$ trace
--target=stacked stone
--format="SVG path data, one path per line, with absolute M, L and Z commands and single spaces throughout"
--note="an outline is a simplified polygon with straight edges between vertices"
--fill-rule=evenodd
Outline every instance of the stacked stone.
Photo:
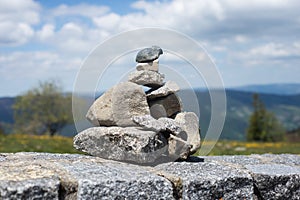
M 164 82 L 164 74 L 159 73 L 159 56 L 164 53 L 161 48 L 157 46 L 141 50 L 136 57 L 136 71 L 130 74 L 127 82 L 117 84 L 107 91 L 95 101 L 88 111 L 87 118 L 92 124 L 96 126 L 83 131 L 74 137 L 74 147 L 77 149 L 92 155 L 109 159 L 139 163 L 153 163 L 160 160 L 164 157 L 168 159 L 185 159 L 199 149 L 200 145 L 199 122 L 197 115 L 191 112 L 182 112 L 182 107 L 181 100 L 176 94 L 179 89 L 178 85 L 173 81 Z M 146 93 L 144 91 L 143 85 L 150 88 Z

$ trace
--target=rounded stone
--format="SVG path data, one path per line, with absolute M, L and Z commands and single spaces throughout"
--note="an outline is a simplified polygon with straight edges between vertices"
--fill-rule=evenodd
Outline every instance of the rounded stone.
M 167 96 L 149 100 L 148 101 L 150 109 L 151 116 L 155 118 L 156 119 L 163 117 L 175 118 L 176 114 L 181 112 L 182 110 L 182 104 L 180 98 L 175 94 L 171 94 Z
M 158 59 L 161 54 L 163 54 L 163 52 L 161 48 L 157 46 L 152 46 L 151 48 L 147 48 L 143 49 L 140 51 L 138 53 L 136 57 L 136 62 L 141 63 L 150 62 L 155 60 Z

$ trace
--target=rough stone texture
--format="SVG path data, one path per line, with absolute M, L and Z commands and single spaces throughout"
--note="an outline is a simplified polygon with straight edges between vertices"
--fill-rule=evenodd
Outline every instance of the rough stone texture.
M 137 128 L 131 127 L 122 128 L 120 127 L 93 127 L 83 131 L 74 137 L 74 147 L 77 149 L 87 153 L 91 155 L 98 156 L 102 158 L 117 160 L 122 161 L 128 161 L 138 163 L 152 163 L 167 151 L 167 142 L 165 138 L 159 133 L 151 131 L 141 130 Z
M 116 125 L 119 126 L 133 126 L 135 125 L 131 118 L 133 116 L 145 115 L 150 114 L 150 112 L 146 98 L 146 95 L 141 86 L 131 82 L 125 82 L 117 85 L 112 88 L 105 93 L 95 101 L 88 111 L 87 116 L 86 116 L 94 125 L 99 126 L 99 125 L 110 126 Z
M 147 93 L 147 98 L 150 99 L 154 99 L 160 97 L 166 96 L 168 95 L 176 92 L 179 91 L 180 88 L 179 87 L 176 83 L 177 82 L 171 81 L 167 81 L 164 85 L 156 90 L 152 91 L 148 94 Z
M 136 57 L 136 62 L 141 63 L 154 61 L 154 60 L 158 59 L 161 54 L 163 54 L 163 52 L 161 48 L 157 46 L 153 46 L 150 48 L 146 48 L 139 51 Z
M 46 199 L 50 200 L 55 199 L 53 200 L 58 199 L 59 184 L 59 180 L 56 178 L 57 179 L 49 178 L 44 178 L 40 179 L 31 179 L 22 181 L 16 180 L 18 181 L 10 180 L 0 180 L 0 199 L 5 200 L 5 199 L 9 200 L 14 199 Z
M 183 131 L 178 123 L 173 119 L 164 117 L 157 120 L 151 116 L 150 115 L 147 115 L 143 116 L 134 116 L 132 119 L 136 124 L 147 129 L 152 130 L 158 132 L 163 131 L 167 131 L 172 134 L 174 135 L 178 135 L 179 134 Z
M 153 88 L 157 88 L 162 86 L 165 77 L 164 74 L 152 71 L 143 70 L 141 71 L 135 71 L 128 75 L 128 81 L 135 83 L 139 85 L 147 86 Z
M 94 157 L 80 155 L 60 154 L 28 153 L 19 153 L 15 154 L 6 154 L 7 160 L 0 162 L 0 174 L 10 174 L 14 179 L 8 187 L 7 182 L 5 182 L 10 180 L 6 177 L 0 181 L 0 199 L 78 199 L 82 200 L 89 199 L 173 199 L 173 190 L 171 182 L 166 179 L 151 172 L 148 168 Z M 34 177 L 37 169 L 32 169 L 32 166 L 39 167 L 54 174 L 55 178 L 51 179 L 48 178 L 48 173 L 38 175 L 38 179 Z M 49 193 L 49 189 L 53 189 L 53 185 L 55 194 Z M 26 177 L 20 181 L 18 178 L 20 176 Z M 15 165 L 22 166 L 22 168 L 16 168 Z
M 201 199 L 205 200 L 210 199 L 252 199 L 253 195 L 253 182 L 251 176 L 247 172 L 235 167 L 225 166 L 219 163 L 215 162 L 205 162 L 204 158 L 204 162 L 194 163 L 179 162 L 175 163 L 168 163 L 159 165 L 155 167 L 157 170 L 161 170 L 166 172 L 171 175 L 179 177 L 182 181 L 181 190 L 183 199 Z
M 200 147 L 200 141 L 199 124 L 199 120 L 196 114 L 192 112 L 185 112 L 181 113 L 178 113 L 175 118 L 175 120 L 186 133 L 187 135 L 187 143 L 192 144 L 191 153 L 195 153 Z
M 192 145 L 186 142 L 187 138 L 187 134 L 183 131 L 179 125 L 174 119 L 166 118 L 160 118 L 157 120 L 150 116 L 151 115 L 147 115 L 145 116 L 139 116 L 133 117 L 133 121 L 139 125 L 149 130 L 152 130 L 156 132 L 162 132 L 162 133 L 168 140 L 168 156 L 174 160 L 177 160 L 178 158 L 183 159 L 187 159 L 188 156 L 192 154 L 190 152 Z
M 161 122 L 155 119 L 150 115 L 146 115 L 142 116 L 136 116 L 132 117 L 133 122 L 134 122 L 138 125 L 147 129 L 157 132 L 164 131 L 166 130 L 165 126 L 166 125 Z
M 168 150 L 169 156 L 175 160 L 180 159 L 187 159 L 187 158 L 190 154 L 190 150 L 192 146 L 185 141 L 178 137 L 171 135 L 170 136 L 168 139 Z
M 163 117 L 175 118 L 176 114 L 177 114 L 182 111 L 182 104 L 180 98 L 175 94 L 171 94 L 165 97 L 162 97 L 148 101 L 150 109 L 151 116 L 152 116 L 156 119 Z
M 86 117 L 93 125 L 98 126 L 102 125 L 109 126 L 116 125 L 116 123 L 114 119 L 113 118 L 112 99 L 112 94 L 115 87 L 113 87 L 107 91 L 103 94 L 97 99 L 94 102 L 87 112 Z
M 145 63 L 138 63 L 136 66 L 136 70 L 139 71 L 145 70 L 158 72 L 159 70 L 159 63 L 158 59 L 155 60 L 151 62 Z
M 100 199 L 222 199 L 299 199 L 299 166 L 300 156 L 288 154 L 276 155 L 226 156 L 193 157 L 190 162 L 173 162 L 161 164 L 154 167 L 147 167 L 130 164 L 83 155 L 71 154 L 28 153 L 0 154 L 0 199 Z
M 300 166 L 289 166 L 281 164 L 257 164 L 255 165 L 246 165 L 245 167 L 251 172 L 254 179 L 254 183 L 259 192 L 258 196 L 264 199 L 300 199 Z
M 89 199 L 173 199 L 172 190 L 172 184 L 165 179 L 149 172 L 144 168 L 132 165 L 128 165 L 121 163 L 113 163 L 109 161 L 101 161 L 100 163 L 90 162 L 81 162 L 72 163 L 72 165 L 63 165 L 63 168 L 67 170 L 74 178 L 78 183 L 77 198 L 82 200 Z
M 170 132 L 174 135 L 178 135 L 182 133 L 183 131 L 183 130 L 180 125 L 180 124 L 175 121 L 175 120 L 170 118 L 162 117 L 157 120 L 158 122 L 164 124 L 165 130 L 166 131 Z M 183 137 L 182 139 L 184 139 Z

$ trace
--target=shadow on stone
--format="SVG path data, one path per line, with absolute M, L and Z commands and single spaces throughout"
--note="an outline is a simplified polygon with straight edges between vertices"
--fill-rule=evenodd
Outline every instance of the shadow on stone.
M 204 158 L 202 158 L 195 156 L 190 156 L 185 160 L 179 159 L 175 161 L 178 162 L 191 162 L 195 163 L 200 162 L 204 162 Z

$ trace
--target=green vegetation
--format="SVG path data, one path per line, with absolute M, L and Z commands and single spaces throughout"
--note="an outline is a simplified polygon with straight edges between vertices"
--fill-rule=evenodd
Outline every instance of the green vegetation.
M 67 124 L 72 121 L 71 102 L 71 95 L 63 95 L 61 87 L 54 81 L 47 81 L 45 82 L 41 82 L 38 87 L 32 89 L 22 96 L 17 97 L 15 104 L 13 105 L 14 113 L 14 118 L 15 122 L 14 127 L 14 133 L 29 133 L 38 135 L 47 134 L 52 136 L 56 134 L 59 130 Z
M 73 144 L 73 139 L 68 137 L 43 135 L 39 136 L 35 135 L 19 134 L 11 134 L 7 135 L 0 135 L 0 152 L 39 152 L 62 153 L 83 153 L 74 149 Z M 217 143 L 214 148 L 209 155 L 242 155 L 255 154 L 272 153 L 276 154 L 283 153 L 287 153 L 300 154 L 300 143 L 295 143 L 279 142 L 275 143 L 271 142 L 246 142 L 228 141 L 222 140 Z
M 250 141 L 263 141 L 267 142 L 272 141 L 282 141 L 284 138 L 285 131 L 283 127 L 279 122 L 274 114 L 266 110 L 266 109 L 263 103 L 259 98 L 259 94 L 254 94 L 253 97 L 253 108 L 254 110 L 250 118 L 249 126 L 247 130 L 247 140 Z
M 61 136 L 55 136 L 43 135 L 39 136 L 35 135 L 19 134 L 11 134 L 7 135 L 1 135 L 0 138 L 0 152 L 39 152 L 62 153 L 80 153 L 80 152 L 73 148 L 73 142 L 72 138 L 65 137 Z
M 268 153 L 277 154 L 287 153 L 296 154 L 300 154 L 300 143 L 278 142 L 251 142 L 231 141 L 227 141 L 223 140 L 218 142 L 217 143 L 213 149 L 209 154 L 210 155 L 240 155 L 261 154 Z
M 1 123 L 0 124 L 0 135 L 4 135 L 4 130 Z

